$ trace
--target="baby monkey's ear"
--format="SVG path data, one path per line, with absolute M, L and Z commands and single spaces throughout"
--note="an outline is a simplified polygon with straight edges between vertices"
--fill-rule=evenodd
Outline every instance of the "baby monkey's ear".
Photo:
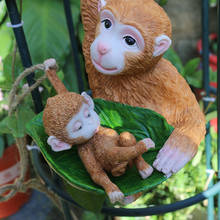
M 71 148 L 71 145 L 67 143 L 63 142 L 59 140 L 54 136 L 49 136 L 48 140 L 47 141 L 48 145 L 50 145 L 53 151 L 57 152 L 67 150 Z
M 89 107 L 92 109 L 94 109 L 94 104 L 93 100 L 86 92 L 82 92 L 81 95 L 85 98 L 88 103 Z
M 99 0 L 98 3 L 98 12 L 100 12 L 102 8 L 106 5 L 106 0 Z

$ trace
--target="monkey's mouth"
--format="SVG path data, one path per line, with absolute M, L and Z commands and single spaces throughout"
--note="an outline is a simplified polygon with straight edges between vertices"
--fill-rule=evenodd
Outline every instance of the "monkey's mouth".
M 93 58 L 92 61 L 97 70 L 103 73 L 109 72 L 113 72 L 117 70 L 117 68 L 106 68 L 104 67 L 95 60 Z

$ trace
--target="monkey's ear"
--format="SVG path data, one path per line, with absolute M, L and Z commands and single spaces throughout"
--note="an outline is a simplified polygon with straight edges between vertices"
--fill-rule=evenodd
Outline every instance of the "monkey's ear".
M 106 4 L 106 0 L 99 0 L 98 5 L 98 12 L 100 12 L 100 11 Z
M 63 142 L 59 140 L 54 136 L 49 136 L 48 140 L 47 141 L 48 145 L 50 145 L 53 151 L 57 152 L 70 149 L 71 147 L 71 145 L 67 143 Z
M 85 98 L 88 103 L 88 104 L 92 110 L 93 108 L 94 110 L 94 104 L 93 100 L 86 92 L 82 92 L 81 95 Z
M 154 49 L 153 56 L 155 57 L 159 56 L 165 52 L 167 51 L 170 46 L 172 42 L 170 38 L 168 36 L 164 35 L 161 35 L 157 37 L 156 36 Z

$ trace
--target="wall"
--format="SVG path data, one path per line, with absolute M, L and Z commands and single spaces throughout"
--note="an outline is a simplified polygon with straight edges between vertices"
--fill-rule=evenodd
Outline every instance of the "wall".
M 168 0 L 168 4 L 164 7 L 172 22 L 173 28 L 173 46 L 175 50 L 181 58 L 184 63 L 190 59 L 194 57 L 198 56 L 196 49 L 196 45 L 197 41 L 201 38 L 202 34 L 201 25 L 201 18 L 202 20 L 201 14 L 202 0 Z M 217 8 L 210 8 L 209 12 L 210 18 L 210 32 L 217 32 Z

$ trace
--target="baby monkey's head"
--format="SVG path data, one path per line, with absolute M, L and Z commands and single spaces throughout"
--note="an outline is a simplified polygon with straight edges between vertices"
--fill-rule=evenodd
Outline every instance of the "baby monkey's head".
M 98 131 L 100 124 L 99 116 L 97 114 L 94 110 L 94 104 L 92 99 L 84 91 L 81 95 L 71 92 L 62 93 L 48 99 L 43 115 L 43 121 L 46 133 L 49 134 L 48 143 L 51 147 L 53 151 L 60 151 L 70 149 L 72 145 L 77 144 L 81 144 L 92 138 L 94 134 Z

